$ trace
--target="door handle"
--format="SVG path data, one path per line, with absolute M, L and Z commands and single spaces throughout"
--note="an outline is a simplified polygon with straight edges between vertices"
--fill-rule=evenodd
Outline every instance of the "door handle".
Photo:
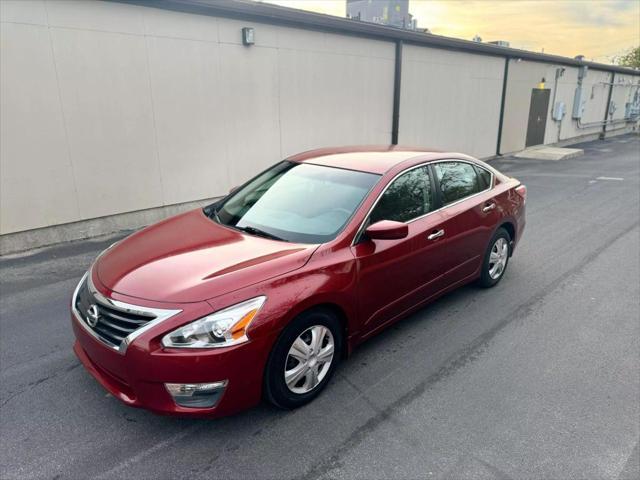
M 492 204 L 485 205 L 482 209 L 483 212 L 488 212 L 494 209 L 495 209 L 496 205 L 495 203 L 490 203 Z
M 443 229 L 441 229 L 439 230 L 434 232 L 429 235 L 428 236 L 428 240 L 434 240 L 440 237 L 444 236 L 445 233 Z

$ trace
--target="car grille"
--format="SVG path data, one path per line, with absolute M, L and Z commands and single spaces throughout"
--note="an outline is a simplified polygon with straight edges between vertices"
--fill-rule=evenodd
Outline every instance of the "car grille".
M 143 315 L 115 308 L 99 301 L 89 288 L 87 279 L 85 279 L 79 289 L 74 302 L 74 306 L 81 319 L 86 325 L 86 327 L 92 330 L 100 340 L 112 347 L 118 349 L 126 337 L 155 319 L 157 317 L 151 313 Z

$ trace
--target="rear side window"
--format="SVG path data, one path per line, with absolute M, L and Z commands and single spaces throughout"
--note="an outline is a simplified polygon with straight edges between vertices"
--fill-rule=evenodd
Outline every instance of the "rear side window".
M 491 186 L 491 173 L 483 168 L 476 166 L 475 168 L 478 176 L 478 180 L 481 191 L 487 189 Z
M 479 192 L 478 180 L 474 166 L 467 163 L 451 161 L 453 162 L 445 162 L 437 163 L 433 165 L 439 184 L 443 199 L 443 204 L 446 205 L 476 193 Z
M 433 199 L 428 166 L 423 166 L 408 171 L 394 180 L 383 194 L 370 216 L 370 224 L 383 220 L 389 220 L 405 222 L 426 214 L 433 208 Z

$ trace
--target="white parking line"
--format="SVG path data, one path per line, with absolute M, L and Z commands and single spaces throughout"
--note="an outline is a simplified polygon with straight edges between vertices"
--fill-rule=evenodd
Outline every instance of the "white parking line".
M 596 180 L 613 181 L 624 181 L 624 178 L 620 177 L 607 177 L 603 176 L 601 177 L 597 177 Z

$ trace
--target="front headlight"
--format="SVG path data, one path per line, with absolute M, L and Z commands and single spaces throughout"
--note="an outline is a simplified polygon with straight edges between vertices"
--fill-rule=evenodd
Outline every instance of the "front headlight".
M 261 308 L 266 300 L 266 296 L 261 296 L 243 302 L 209 315 L 179 328 L 163 337 L 162 343 L 165 347 L 182 348 L 210 348 L 225 347 L 247 341 L 246 331 L 250 324 Z

